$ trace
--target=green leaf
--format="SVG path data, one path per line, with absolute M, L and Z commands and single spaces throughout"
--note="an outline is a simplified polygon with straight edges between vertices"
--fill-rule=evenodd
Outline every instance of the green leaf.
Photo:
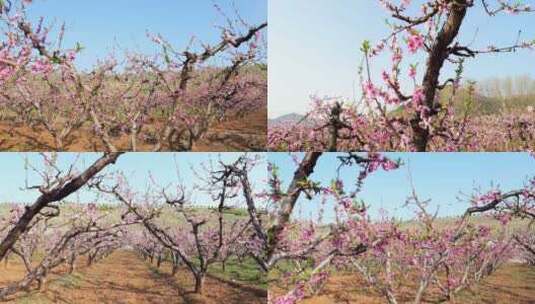
M 51 58 L 52 63 L 57 64 L 61 64 L 62 62 L 62 60 L 58 57 L 55 55 Z
M 164 59 L 167 65 L 171 64 L 171 58 L 170 58 L 167 46 L 163 45 L 164 57 Z
M 79 52 L 83 50 L 84 49 L 86 48 L 79 42 L 76 42 L 75 49 L 76 52 Z
M 368 53 L 371 48 L 370 41 L 368 40 L 364 40 L 363 42 L 360 50 L 366 54 L 368 54 Z

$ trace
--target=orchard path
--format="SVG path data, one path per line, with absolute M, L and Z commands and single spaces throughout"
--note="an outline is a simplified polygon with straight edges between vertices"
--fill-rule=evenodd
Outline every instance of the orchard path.
M 265 298 L 263 299 L 251 291 L 238 289 L 218 280 L 210 278 L 205 279 L 205 295 L 196 295 L 191 293 L 192 287 L 190 275 L 185 269 L 179 272 L 175 277 L 171 277 L 165 267 L 160 270 L 140 259 L 135 253 L 128 251 L 119 251 L 90 267 L 83 267 L 71 275 L 55 275 L 50 278 L 46 292 L 37 293 L 33 292 L 28 295 L 21 295 L 10 303 L 30 303 L 34 304 L 57 303 L 71 303 L 75 304 L 96 303 L 130 304 L 139 303 L 155 303 L 202 304 L 223 303 L 227 304 L 240 303 L 265 303 Z

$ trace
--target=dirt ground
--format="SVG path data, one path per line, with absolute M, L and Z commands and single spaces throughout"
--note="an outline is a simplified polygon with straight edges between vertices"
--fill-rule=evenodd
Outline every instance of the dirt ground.
M 267 108 L 242 117 L 224 122 L 213 127 L 208 133 L 205 138 L 195 145 L 193 149 L 195 151 L 202 152 L 245 151 L 265 151 L 267 143 Z
M 19 294 L 14 298 L 2 303 L 30 303 L 34 304 L 63 303 L 83 304 L 88 303 L 103 303 L 126 304 L 142 303 L 213 304 L 217 303 L 234 304 L 243 304 L 247 303 L 258 304 L 266 302 L 266 297 L 248 288 L 239 288 L 213 278 L 206 278 L 204 295 L 197 295 L 192 293 L 193 288 L 192 279 L 189 273 L 185 270 L 180 271 L 174 278 L 164 266 L 160 271 L 153 266 L 141 260 L 135 253 L 128 251 L 119 251 L 89 267 L 82 267 L 69 276 L 60 270 L 51 275 L 45 291 L 39 292 L 34 291 L 23 294 Z M 0 286 L 21 276 L 22 270 L 21 266 L 10 262 L 6 268 L 5 264 L 0 265 Z
M 535 304 L 535 267 L 530 267 L 523 265 L 511 264 L 505 266 L 489 277 L 476 287 L 462 292 L 452 301 L 445 303 L 459 304 Z M 356 275 L 344 274 L 331 277 L 325 287 L 319 295 L 306 299 L 300 303 L 307 304 L 384 304 L 385 300 L 374 292 L 373 290 L 362 287 L 364 283 L 359 283 L 360 279 Z M 399 303 L 409 303 L 411 299 L 410 295 L 414 294 L 414 290 L 408 290 Z M 429 295 L 424 303 L 444 303 L 437 301 L 437 297 L 433 295 Z M 275 290 L 275 294 L 280 293 L 280 290 Z
M 265 150 L 267 129 L 267 109 L 262 109 L 242 116 L 231 118 L 216 125 L 209 130 L 202 140 L 194 144 L 193 151 L 204 152 L 257 151 Z M 33 129 L 27 126 L 20 126 L 14 127 L 6 123 L 0 122 L 0 151 L 52 151 L 56 150 L 53 138 L 50 134 L 43 129 Z M 79 131 L 74 131 L 72 135 L 72 139 L 66 143 L 64 151 L 74 152 L 97 151 L 102 151 L 102 145 L 99 140 L 88 128 L 84 128 Z M 127 150 L 129 146 L 129 139 L 126 135 L 112 139 L 119 150 Z M 138 151 L 152 151 L 152 145 L 143 143 L 140 139 L 138 146 Z

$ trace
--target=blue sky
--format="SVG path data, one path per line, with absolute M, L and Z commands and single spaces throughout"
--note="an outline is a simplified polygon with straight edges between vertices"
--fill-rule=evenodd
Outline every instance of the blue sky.
M 400 169 L 390 172 L 378 171 L 367 179 L 360 197 L 371 206 L 371 214 L 375 217 L 381 208 L 386 209 L 393 216 L 408 218 L 413 215 L 412 210 L 402 207 L 411 190 L 407 168 L 411 169 L 414 184 L 420 199 L 432 199 L 431 210 L 439 206 L 440 216 L 455 215 L 460 213 L 468 206 L 457 199 L 460 193 L 469 194 L 477 187 L 487 190 L 493 184 L 498 184 L 505 190 L 521 187 L 529 177 L 535 175 L 535 159 L 526 153 L 386 153 L 391 159 L 401 159 L 404 164 Z M 238 157 L 239 153 L 128 153 L 120 157 L 116 165 L 107 168 L 107 173 L 117 170 L 125 173 L 133 187 L 141 191 L 146 187 L 149 174 L 162 186 L 178 181 L 175 166 L 175 156 L 180 168 L 180 178 L 187 187 L 198 181 L 191 169 L 191 165 L 196 167 L 210 159 L 217 160 L 219 154 L 224 161 L 232 161 Z M 0 162 L 0 202 L 32 202 L 38 195 L 38 191 L 23 191 L 25 175 L 23 156 L 27 155 L 31 163 L 37 166 L 41 164 L 41 157 L 35 153 L 0 153 Z M 337 165 L 336 154 L 323 154 L 312 178 L 329 184 L 335 173 Z M 289 153 L 269 153 L 264 156 L 279 167 L 284 181 L 289 182 L 295 168 Z M 296 210 L 296 216 L 309 218 L 316 216 L 319 205 L 317 201 L 311 202 L 301 199 Z M 251 180 L 257 189 L 265 188 L 266 174 L 265 161 L 251 172 Z M 83 168 L 98 157 L 99 153 L 82 153 L 78 168 Z M 356 176 L 356 169 L 346 169 L 341 172 L 345 185 L 353 184 Z M 78 154 L 72 153 L 60 153 L 60 163 L 63 168 L 67 167 Z M 200 191 L 192 194 L 192 201 L 205 203 L 208 197 Z M 92 201 L 95 195 L 81 192 L 80 201 Z M 37 175 L 29 173 L 30 184 L 38 182 Z M 77 196 L 72 196 L 68 200 L 75 200 Z
M 55 23 L 59 27 L 64 21 L 66 25 L 65 47 L 73 47 L 78 41 L 86 48 L 77 60 L 77 64 L 84 68 L 90 67 L 99 59 L 105 58 L 111 51 L 116 51 L 118 55 L 122 55 L 122 49 L 133 50 L 149 54 L 154 53 L 155 45 L 146 36 L 146 32 L 159 33 L 168 39 L 178 50 L 182 49 L 188 44 L 191 37 L 195 36 L 205 43 L 211 43 L 219 40 L 220 32 L 215 26 L 224 24 L 224 20 L 212 4 L 217 3 L 230 17 L 234 17 L 233 3 L 245 21 L 251 24 L 257 24 L 267 20 L 267 7 L 266 0 L 117 0 L 70 1 L 66 0 L 36 0 L 29 8 L 29 16 L 33 19 L 43 16 L 50 23 Z
M 408 168 L 411 169 L 414 186 L 420 199 L 432 199 L 430 210 L 434 212 L 439 205 L 439 216 L 458 215 L 464 211 L 468 205 L 456 199 L 464 197 L 461 193 L 467 195 L 471 194 L 473 189 L 479 187 L 483 190 L 489 190 L 492 184 L 501 186 L 504 191 L 512 190 L 522 186 L 529 177 L 535 175 L 535 159 L 527 153 L 386 153 L 391 159 L 401 159 L 404 164 L 400 169 L 388 172 L 379 171 L 367 178 L 360 196 L 371 208 L 371 215 L 376 216 L 381 208 L 387 210 L 390 215 L 403 218 L 411 218 L 414 210 L 403 207 L 406 199 L 412 192 L 408 176 Z M 312 178 L 329 185 L 336 172 L 337 163 L 336 154 L 325 154 L 320 158 Z M 267 159 L 279 167 L 281 175 L 287 186 L 293 173 L 295 166 L 288 153 L 270 153 Z M 307 218 L 316 218 L 319 205 L 317 201 L 310 201 L 300 198 L 295 214 L 300 217 Z M 353 185 L 356 178 L 356 169 L 344 169 L 341 176 L 346 186 Z M 332 209 L 327 208 L 326 219 L 332 218 Z
M 175 156 L 180 170 L 180 178 L 187 189 L 191 187 L 193 183 L 199 183 L 198 179 L 191 169 L 192 166 L 198 169 L 202 162 L 206 163 L 211 159 L 217 162 L 220 154 L 223 161 L 230 162 L 243 154 L 237 153 L 128 153 L 121 156 L 116 164 L 107 168 L 105 172 L 122 171 L 127 177 L 128 181 L 135 190 L 143 191 L 147 185 L 149 174 L 153 176 L 157 183 L 164 186 L 178 182 L 175 163 Z M 0 166 L 2 173 L 0 177 L 0 202 L 33 202 L 39 195 L 38 191 L 27 191 L 21 190 L 25 185 L 26 172 L 24 168 L 24 157 L 27 157 L 32 165 L 38 167 L 43 163 L 40 155 L 36 153 L 0 153 Z M 250 179 L 254 187 L 260 188 L 265 184 L 266 170 L 266 163 L 262 162 L 251 171 Z M 99 153 L 81 153 L 78 164 L 80 169 L 85 168 L 99 157 Z M 61 153 L 59 157 L 61 168 L 66 169 L 79 154 L 73 153 Z M 78 198 L 83 202 L 94 201 L 95 195 L 81 190 L 79 198 L 76 193 L 66 199 L 71 202 Z M 201 192 L 191 193 L 192 202 L 206 204 L 208 196 Z M 34 185 L 40 181 L 37 175 L 30 172 L 28 176 L 29 184 Z M 199 169 L 199 173 L 204 172 Z
M 303 113 L 308 109 L 310 94 L 345 97 L 350 99 L 361 96 L 357 83 L 357 68 L 362 57 L 359 49 L 363 40 L 378 41 L 386 36 L 388 28 L 383 24 L 387 16 L 377 0 L 270 0 L 268 4 L 269 16 L 269 114 L 271 118 L 292 112 Z M 474 47 L 491 45 L 510 45 L 515 41 L 518 31 L 522 30 L 522 37 L 526 39 L 535 39 L 535 13 L 516 16 L 502 15 L 492 18 L 485 15 L 479 7 L 470 11 L 461 30 L 461 41 L 470 42 L 475 36 Z M 465 77 L 478 80 L 494 77 L 525 75 L 535 76 L 535 51 L 521 51 L 515 54 L 487 55 L 466 63 Z M 380 68 L 373 71 L 377 77 L 381 70 L 388 67 L 388 58 L 380 57 L 375 64 Z M 535 7 L 535 0 L 522 1 Z M 421 3 L 421 0 L 415 0 L 414 3 Z

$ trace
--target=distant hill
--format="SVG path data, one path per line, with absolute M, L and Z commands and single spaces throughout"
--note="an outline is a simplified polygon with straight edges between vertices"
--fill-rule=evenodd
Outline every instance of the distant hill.
M 460 88 L 454 103 L 457 113 L 464 113 L 469 104 L 473 115 L 477 116 L 484 115 L 490 115 L 502 113 L 505 111 L 510 112 L 525 111 L 530 106 L 535 106 L 535 94 L 531 93 L 519 95 L 501 96 L 495 96 L 484 94 L 477 92 L 473 93 L 472 98 L 468 97 L 471 96 L 466 88 Z M 441 102 L 445 104 L 451 95 L 451 88 L 446 88 L 441 95 Z
M 291 114 L 286 114 L 273 119 L 269 119 L 268 122 L 268 127 L 273 126 L 284 124 L 293 124 L 297 123 L 303 119 L 306 116 L 295 113 L 289 113 Z
M 454 101 L 454 107 L 457 115 L 463 115 L 467 109 L 470 109 L 470 115 L 476 117 L 486 115 L 493 115 L 508 112 L 519 112 L 524 111 L 530 107 L 535 107 L 535 93 L 531 94 L 509 96 L 505 97 L 500 97 L 490 96 L 477 92 L 470 94 L 467 88 L 459 88 Z M 448 103 L 452 92 L 451 87 L 447 87 L 440 93 L 440 101 L 443 105 Z M 402 113 L 404 106 L 401 106 L 396 109 L 392 110 L 391 114 L 396 115 Z
M 493 115 L 508 112 L 521 112 L 535 108 L 535 80 L 531 80 L 532 86 L 522 90 L 500 90 L 499 83 L 491 85 L 483 81 L 481 85 L 476 85 L 475 91 L 470 91 L 466 84 L 458 89 L 454 102 L 454 106 L 457 114 L 462 115 L 469 109 L 470 114 L 475 117 L 487 115 Z M 294 124 L 302 121 L 305 116 L 297 113 L 291 113 L 268 120 L 268 127 L 284 124 Z M 442 104 L 448 104 L 452 93 L 452 87 L 449 86 L 442 90 L 439 97 Z M 403 110 L 403 105 L 389 112 L 392 115 L 399 115 Z M 506 94 L 500 91 L 511 91 Z M 307 124 L 306 120 L 301 124 Z

